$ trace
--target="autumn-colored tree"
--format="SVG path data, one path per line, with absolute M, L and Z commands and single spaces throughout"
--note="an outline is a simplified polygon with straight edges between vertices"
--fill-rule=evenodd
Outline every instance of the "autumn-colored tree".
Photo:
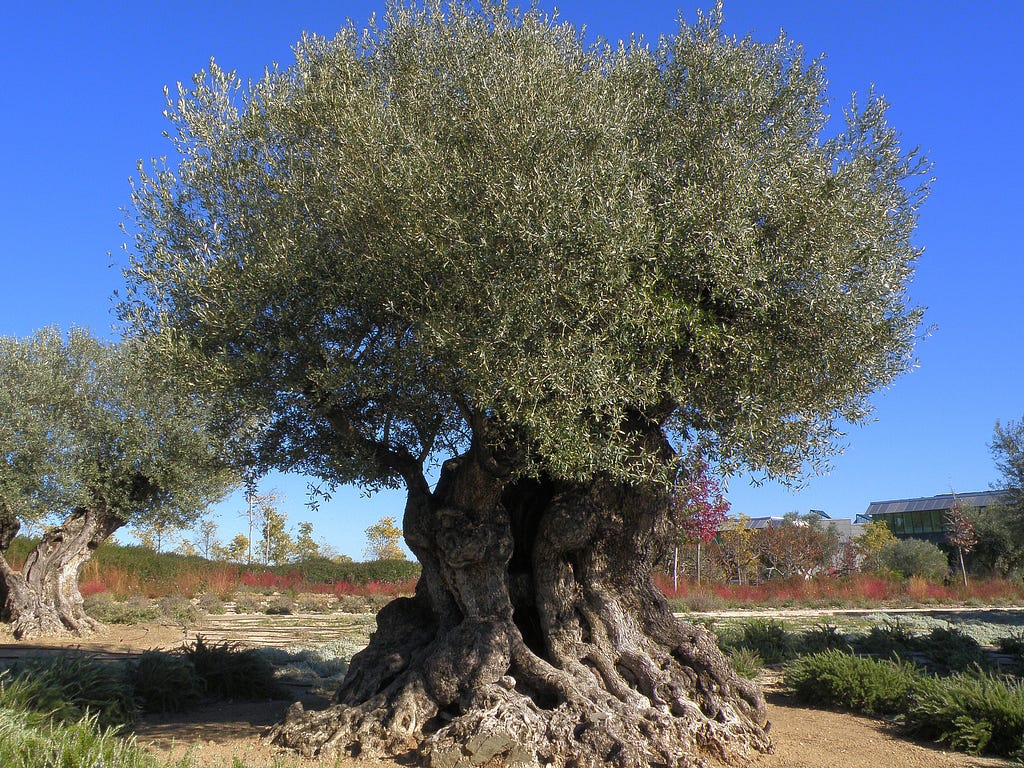
M 784 515 L 780 524 L 767 526 L 752 533 L 752 546 L 756 553 L 763 578 L 801 576 L 805 578 L 827 569 L 833 564 L 840 549 L 839 538 L 834 526 L 824 526 L 820 517 L 812 513 L 802 516 L 795 512 Z
M 251 548 L 249 538 L 240 533 L 233 537 L 229 543 L 225 546 L 217 546 L 214 550 L 215 559 L 221 559 L 230 561 L 235 563 L 244 564 L 249 562 Z
M 378 560 L 394 560 L 405 559 L 405 554 L 400 545 L 402 537 L 402 531 L 396 524 L 392 517 L 385 517 L 366 529 L 367 546 L 364 552 L 369 559 Z
M 720 527 L 726 519 L 730 506 L 723 494 L 717 479 L 711 475 L 707 461 L 699 452 L 694 451 L 682 462 L 674 488 L 671 510 L 672 520 L 684 537 L 696 544 L 696 580 L 699 585 L 701 578 L 701 548 L 711 542 L 718 534 Z M 674 589 L 678 589 L 678 538 L 673 543 L 673 579 Z
M 742 513 L 735 518 L 725 522 L 715 540 L 711 552 L 721 569 L 728 574 L 735 574 L 739 584 L 749 579 L 757 559 L 757 553 L 753 544 L 754 531 L 749 526 L 750 518 Z

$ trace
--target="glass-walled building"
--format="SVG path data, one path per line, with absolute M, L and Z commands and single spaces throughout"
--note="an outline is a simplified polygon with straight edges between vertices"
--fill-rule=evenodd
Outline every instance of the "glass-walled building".
M 946 540 L 945 514 L 958 502 L 965 507 L 981 508 L 1006 503 L 1007 495 L 1004 491 L 988 491 L 985 492 L 948 494 L 930 497 L 872 502 L 866 512 L 857 516 L 856 523 L 880 521 L 885 523 L 896 537 L 901 539 L 914 538 L 940 543 Z

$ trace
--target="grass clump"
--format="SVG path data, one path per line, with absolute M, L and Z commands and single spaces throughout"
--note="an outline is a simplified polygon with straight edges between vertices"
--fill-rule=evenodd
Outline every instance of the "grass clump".
M 192 662 L 181 655 L 155 651 L 147 651 L 141 655 L 133 670 L 133 678 L 136 695 L 143 711 L 150 713 L 158 712 L 163 713 L 185 711 L 198 705 L 206 695 L 206 682 L 198 675 Z
M 750 649 L 741 647 L 730 650 L 727 655 L 734 670 L 739 676 L 748 679 L 754 679 L 764 667 L 764 662 L 758 654 Z
M 1019 680 L 1015 681 L 988 672 L 959 673 L 947 678 L 928 678 L 918 684 L 904 718 L 904 727 L 910 734 L 947 743 L 951 748 L 973 754 L 987 753 L 1024 759 L 1024 688 Z
M 77 720 L 91 712 L 98 726 L 104 728 L 133 724 L 138 718 L 133 686 L 122 664 L 99 661 L 90 657 L 66 654 L 32 661 L 16 670 L 13 681 L 16 685 L 4 697 L 18 709 L 49 713 L 65 722 Z
M 795 657 L 799 649 L 799 644 L 796 637 L 791 633 L 787 631 L 783 623 L 774 619 L 751 619 L 742 626 L 737 646 L 748 650 L 755 654 L 767 665 L 779 664 Z
M 134 740 L 120 737 L 114 729 L 101 728 L 97 723 L 95 716 L 90 715 L 72 723 L 57 721 L 40 722 L 33 714 L 0 707 L 0 764 L 6 768 L 91 768 L 101 766 L 105 768 L 159 768 L 158 762 L 137 746 Z
M 273 668 L 266 658 L 254 649 L 242 649 L 232 643 L 209 643 L 198 635 L 193 643 L 182 646 L 179 653 L 192 664 L 197 675 L 205 681 L 206 691 L 209 696 L 227 699 L 243 699 L 254 700 L 276 698 L 282 695 L 281 688 L 275 680 Z
M 897 660 L 862 658 L 836 649 L 802 656 L 786 665 L 784 680 L 797 699 L 815 706 L 843 708 L 873 714 L 894 714 L 906 711 L 910 696 L 922 674 L 915 665 Z

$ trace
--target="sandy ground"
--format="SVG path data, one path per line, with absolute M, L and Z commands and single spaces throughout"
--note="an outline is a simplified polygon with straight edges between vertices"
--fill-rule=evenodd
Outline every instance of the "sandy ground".
M 946 751 L 936 745 L 906 742 L 884 721 L 847 714 L 798 707 L 778 690 L 777 682 L 769 676 L 764 681 L 768 697 L 774 753 L 758 758 L 751 764 L 757 768 L 991 768 L 1013 765 L 1008 761 L 973 757 Z M 196 765 L 222 768 L 239 759 L 246 768 L 267 768 L 271 766 L 367 768 L 367 761 L 308 761 L 266 744 L 261 737 L 283 714 L 290 701 L 215 703 L 181 716 L 155 716 L 144 718 L 135 731 L 137 742 L 163 758 L 175 759 L 188 752 Z M 193 637 L 196 631 L 157 625 L 132 625 L 108 628 L 104 633 L 72 642 L 55 639 L 23 645 L 0 633 L 0 660 L 73 648 L 110 657 L 126 657 L 151 648 L 173 648 Z M 302 698 L 307 706 L 325 706 L 326 698 L 320 693 L 306 689 L 295 689 L 296 698 Z M 398 763 L 378 763 L 389 768 L 398 768 Z

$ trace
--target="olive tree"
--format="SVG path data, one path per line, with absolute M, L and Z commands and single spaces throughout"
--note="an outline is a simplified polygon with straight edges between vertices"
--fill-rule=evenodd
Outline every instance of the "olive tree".
M 307 713 L 296 704 L 273 738 L 310 754 L 409 755 L 443 766 L 498 760 L 531 764 L 691 765 L 707 754 L 728 758 L 768 747 L 760 690 L 735 675 L 708 630 L 678 622 L 650 579 L 651 563 L 664 551 L 676 457 L 697 446 L 718 470 L 752 469 L 772 477 L 794 478 L 826 462 L 845 423 L 865 420 L 870 395 L 909 367 L 919 315 L 905 294 L 918 252 L 910 240 L 925 187 L 915 153 L 903 151 L 874 94 L 845 111 L 845 128 L 826 137 L 824 69 L 784 38 L 768 44 L 723 36 L 717 11 L 659 41 L 587 45 L 578 29 L 534 10 L 431 4 L 421 8 L 393 5 L 365 30 L 346 26 L 331 40 L 307 36 L 295 46 L 296 62 L 247 85 L 213 63 L 168 98 L 171 162 L 138 167 L 124 318 L 137 333 L 159 338 L 200 390 L 223 401 L 222 413 L 263 425 L 252 459 L 262 466 L 304 471 L 331 482 L 405 488 L 404 537 L 423 568 L 416 595 L 387 605 L 369 647 L 355 657 L 330 709 Z
M 230 477 L 211 434 L 205 429 L 200 404 L 157 374 L 141 343 L 107 344 L 78 329 L 65 335 L 50 327 L 24 339 L 0 337 L 0 505 L 0 619 L 10 624 L 17 637 L 47 634 L 86 633 L 99 625 L 84 613 L 77 582 L 80 569 L 99 545 L 121 526 L 158 523 L 179 528 L 195 520 L 207 505 L 227 491 Z M 43 534 L 19 572 L 4 556 L 14 538 L 25 523 L 43 527 Z

